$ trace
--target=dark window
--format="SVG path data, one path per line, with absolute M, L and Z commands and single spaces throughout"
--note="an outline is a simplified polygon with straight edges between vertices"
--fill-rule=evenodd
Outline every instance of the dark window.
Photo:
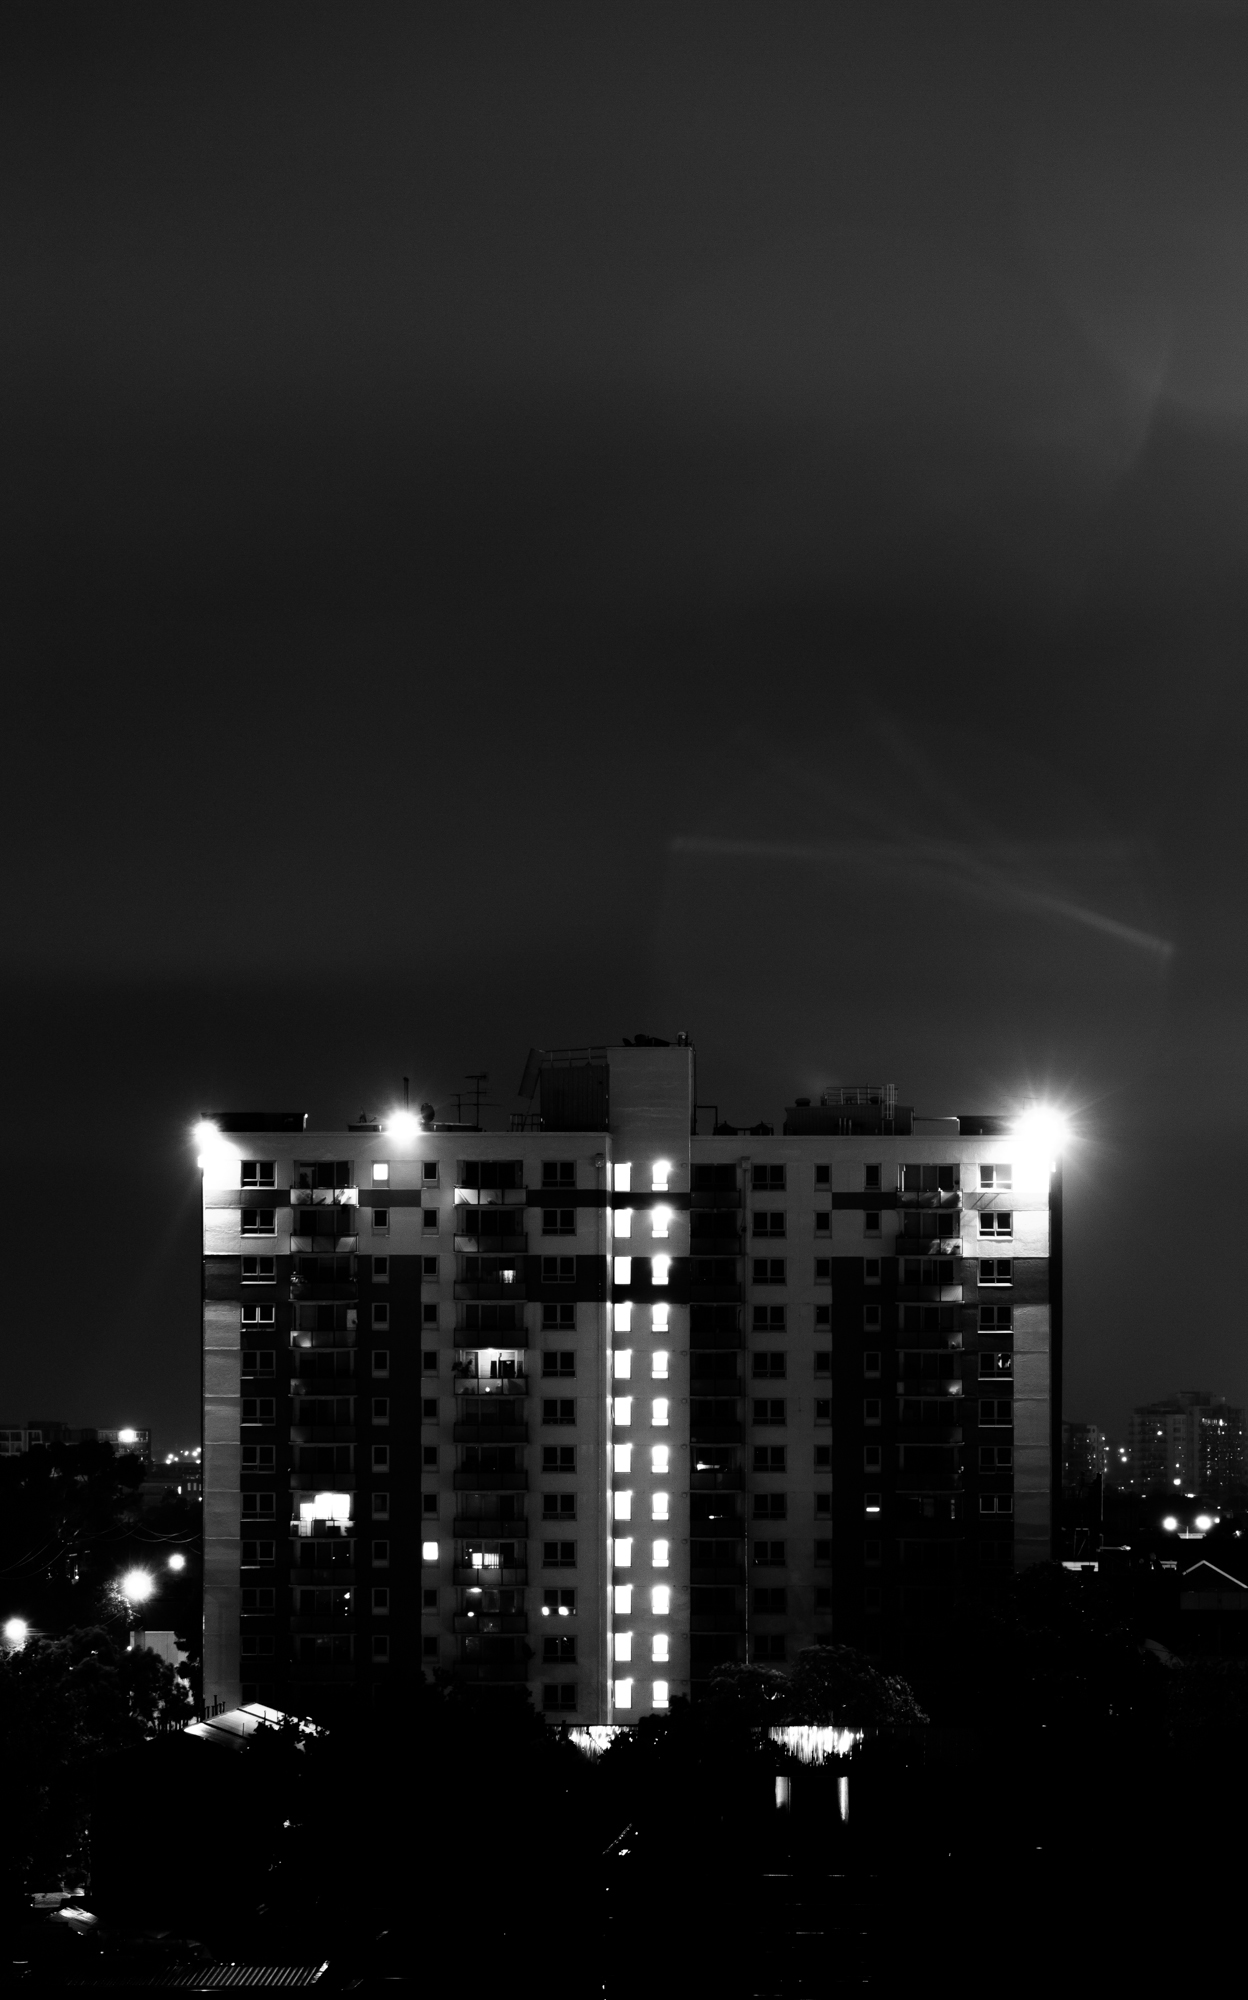
M 436 1398 L 424 1398 L 422 1402 L 422 1421 L 436 1421 L 439 1414 L 439 1406 Z
M 754 1332 L 764 1332 L 768 1331 L 783 1332 L 786 1326 L 786 1307 L 782 1305 L 755 1305 L 753 1309 L 752 1328 Z
M 542 1256 L 541 1261 L 541 1280 L 543 1284 L 569 1284 L 575 1282 L 575 1258 L 571 1256 Z
M 864 1235 L 879 1235 L 881 1231 L 880 1211 L 864 1211 Z
M 1014 1455 L 1012 1446 L 981 1446 L 979 1452 L 979 1467 L 981 1471 L 1000 1471 L 1012 1468 Z
M 372 1275 L 374 1282 L 383 1283 L 389 1281 L 389 1256 L 375 1256 L 372 1260 Z
M 576 1211 L 572 1208 L 544 1208 L 542 1212 L 542 1232 L 545 1236 L 576 1234 Z
M 578 1704 L 577 1697 L 577 1683 L 573 1682 L 544 1683 L 542 1693 L 542 1705 L 545 1712 L 575 1710 Z
M 754 1400 L 753 1407 L 753 1424 L 758 1425 L 782 1425 L 786 1422 L 785 1411 L 785 1402 L 781 1399 Z
M 423 1208 L 422 1213 L 422 1228 L 427 1233 L 437 1233 L 439 1225 L 439 1213 L 437 1209 Z M 501 1224 L 494 1224 L 495 1229 L 504 1234 L 511 1234 L 510 1230 Z M 485 1213 L 491 1216 L 491 1223 L 493 1219 L 490 1210 Z
M 1012 1212 L 1007 1211 L 981 1212 L 980 1219 L 980 1236 L 1012 1237 Z
M 814 1324 L 817 1329 L 831 1329 L 831 1307 L 827 1305 L 816 1305 L 814 1311 Z
M 753 1608 L 755 1613 L 767 1615 L 784 1615 L 786 1611 L 787 1593 L 785 1587 L 756 1587 L 753 1592 Z
M 784 1351 L 758 1351 L 752 1355 L 752 1374 L 755 1379 L 766 1378 L 783 1379 L 786 1374 L 786 1355 Z
M 576 1468 L 576 1454 L 575 1445 L 544 1445 L 542 1449 L 542 1471 L 547 1472 L 574 1472 Z
M 244 1236 L 271 1235 L 275 1234 L 275 1210 L 267 1208 L 244 1208 L 241 1213 L 241 1231 Z
M 832 1494 L 827 1492 L 821 1492 L 815 1494 L 815 1516 L 830 1516 L 832 1511 Z
M 787 1495 L 783 1493 L 756 1493 L 753 1497 L 753 1518 L 757 1520 L 782 1520 L 787 1518 Z
M 956 1163 L 918 1163 L 904 1165 L 900 1168 L 902 1192 L 927 1193 L 955 1191 L 959 1185 L 959 1170 Z
M 872 1425 L 879 1424 L 881 1420 L 881 1403 L 879 1399 L 871 1398 L 864 1401 L 863 1409 L 864 1423 Z
M 543 1551 L 543 1567 L 576 1567 L 576 1541 L 544 1541 L 542 1545 Z
M 566 1519 L 574 1520 L 576 1516 L 576 1493 L 544 1493 L 542 1497 L 542 1516 L 543 1520 Z
M 863 1356 L 863 1368 L 864 1376 L 879 1376 L 881 1371 L 881 1355 L 879 1350 L 865 1350 Z M 940 1357 L 943 1363 L 944 1357 Z
M 784 1237 L 786 1233 L 786 1210 L 754 1210 L 752 1214 L 752 1234 L 756 1237 Z
M 877 1258 L 868 1258 L 863 1260 L 863 1276 L 865 1284 L 878 1284 L 881 1280 L 881 1260 Z
M 816 1471 L 830 1471 L 832 1463 L 832 1447 L 825 1445 L 817 1445 L 814 1449 L 814 1467 Z
M 574 1663 L 576 1659 L 576 1639 L 574 1635 L 543 1635 L 543 1664 L 566 1663 Z
M 542 1425 L 571 1424 L 575 1423 L 575 1403 L 573 1399 L 547 1399 L 542 1401 Z
M 273 1351 L 245 1350 L 242 1354 L 242 1375 L 272 1375 L 275 1371 L 275 1355 Z
M 754 1541 L 753 1548 L 753 1561 L 756 1566 L 784 1566 L 786 1545 L 783 1540 Z
M 829 1233 L 831 1224 L 831 1212 L 816 1210 L 814 1217 L 815 1233 Z
M 437 1256 L 424 1256 L 421 1261 L 423 1278 L 436 1281 L 439 1275 L 439 1261 Z
M 753 1259 L 753 1283 L 757 1285 L 764 1284 L 785 1284 L 785 1259 Z
M 753 1164 L 751 1172 L 751 1185 L 753 1189 L 782 1190 L 786 1187 L 786 1167 L 782 1164 Z
M 872 1445 L 864 1447 L 863 1460 L 863 1470 L 870 1473 L 879 1473 L 882 1469 L 882 1447 Z
M 297 1188 L 306 1189 L 346 1187 L 353 1185 L 353 1180 L 350 1161 L 296 1161 L 294 1184 Z
M 981 1426 L 1013 1426 L 1013 1403 L 1007 1399 L 980 1399 L 979 1404 L 979 1422 Z
M 864 1169 L 864 1178 L 863 1185 L 865 1191 L 876 1191 L 881 1189 L 882 1183 L 882 1169 L 880 1164 L 865 1164 Z
M 816 1424 L 832 1424 L 832 1404 L 831 1399 L 816 1399 L 814 1405 L 814 1420 Z
M 422 1164 L 422 1177 L 425 1182 L 437 1182 L 439 1174 L 438 1162 L 434 1160 L 425 1160 Z
M 784 1472 L 786 1468 L 786 1447 L 782 1445 L 756 1445 L 753 1449 L 753 1470 L 757 1472 Z
M 242 1543 L 241 1559 L 244 1566 L 256 1566 L 274 1563 L 276 1543 L 270 1540 L 247 1540 Z
M 830 1375 L 832 1366 L 832 1357 L 831 1350 L 816 1350 L 813 1355 L 814 1371 L 815 1375 Z
M 830 1565 L 833 1559 L 832 1549 L 833 1545 L 830 1539 L 817 1539 L 814 1544 L 814 1560 L 817 1565 Z M 830 1592 L 822 1593 L 828 1597 L 830 1606 Z
M 244 1444 L 241 1449 L 241 1462 L 243 1471 L 271 1469 L 275 1463 L 275 1448 L 271 1445 L 250 1445 Z
M 518 1188 L 523 1185 L 522 1162 L 518 1160 L 473 1160 L 458 1162 L 457 1185 L 467 1188 Z
M 817 1587 L 814 1594 L 815 1613 L 830 1613 L 833 1608 L 831 1589 L 826 1587 Z
M 979 1510 L 981 1514 L 1013 1515 L 1013 1495 L 997 1494 L 999 1495 L 981 1495 L 979 1501 Z
M 373 1232 L 380 1233 L 388 1232 L 390 1223 L 390 1210 L 386 1208 L 375 1208 L 371 1211 Z
M 815 1165 L 815 1183 L 817 1187 L 830 1185 L 830 1165 Z
M 243 1423 L 273 1424 L 275 1414 L 275 1399 L 268 1397 L 263 1398 L 243 1398 L 241 1406 Z
M 389 1361 L 389 1350 L 373 1349 L 372 1366 L 374 1375 L 388 1373 Z M 436 1373 L 438 1369 L 438 1349 L 422 1350 L 422 1368 L 425 1372 Z
M 559 1351 L 543 1351 L 542 1356 L 542 1378 L 561 1377 L 574 1377 L 576 1372 L 574 1350 L 561 1350 Z
M 831 1281 L 832 1273 L 832 1260 L 828 1258 L 820 1258 L 815 1260 L 814 1269 L 815 1282 Z
M 982 1350 L 979 1355 L 979 1376 L 981 1380 L 990 1377 L 1002 1376 L 1011 1377 L 1013 1372 L 1013 1354 L 1009 1351 Z
M 273 1610 L 275 1605 L 275 1590 L 271 1587 L 245 1587 L 241 1594 L 241 1607 L 244 1612 L 263 1612 Z
M 786 1640 L 784 1634 L 767 1634 L 755 1634 L 752 1651 L 757 1662 L 783 1662 L 786 1657 Z
M 575 1185 L 575 1161 L 553 1161 L 549 1160 L 542 1163 L 542 1186 L 546 1188 L 571 1186 Z
M 1013 1284 L 1013 1263 L 1011 1259 L 980 1258 L 979 1263 L 979 1274 L 978 1281 L 981 1287 L 998 1285 L 1007 1286 Z
M 423 1326 L 436 1327 L 438 1323 L 438 1308 L 436 1304 L 424 1304 L 421 1309 L 422 1321 Z
M 981 1189 L 1010 1189 L 1012 1185 L 1012 1168 L 1011 1164 L 995 1163 L 982 1163 L 979 1169 L 979 1182 Z
M 575 1615 L 577 1593 L 575 1587 L 547 1587 L 542 1590 L 542 1601 L 543 1615 L 557 1615 L 561 1611 L 569 1615 Z
M 271 1187 L 275 1185 L 275 1162 L 260 1160 L 244 1160 L 241 1164 L 241 1183 L 244 1188 L 253 1187 Z
M 881 1327 L 881 1308 L 877 1305 L 868 1305 L 863 1308 L 863 1323 L 865 1331 L 879 1331 Z
M 562 1329 L 575 1330 L 576 1324 L 576 1307 L 574 1303 L 552 1302 L 548 1301 L 543 1303 L 542 1312 L 542 1330 Z
M 691 1171 L 691 1191 L 701 1193 L 734 1191 L 737 1186 L 737 1168 L 733 1165 L 694 1164 Z

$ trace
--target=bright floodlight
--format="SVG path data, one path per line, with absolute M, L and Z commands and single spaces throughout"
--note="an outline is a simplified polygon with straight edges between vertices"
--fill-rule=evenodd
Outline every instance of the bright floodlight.
M 118 1435 L 118 1443 L 125 1445 L 132 1445 L 138 1442 L 138 1434 L 135 1429 L 127 1427 L 119 1430 Z
M 1177 1518 L 1172 1515 L 1167 1515 L 1162 1522 L 1163 1529 L 1168 1532 L 1175 1532 L 1178 1527 L 1178 1523 Z
M 12 1617 L 3 1625 L 3 1637 L 6 1644 L 15 1649 L 21 1648 L 27 1640 L 29 1628 L 27 1622 L 20 1617 Z
M 193 1136 L 198 1144 L 202 1147 L 211 1147 L 220 1137 L 220 1129 L 213 1121 L 204 1119 L 197 1122 L 193 1129 Z
M 1194 1525 L 1200 1532 L 1208 1532 L 1214 1524 L 1213 1518 L 1204 1512 L 1196 1517 Z
M 1018 1117 L 1014 1127 L 1015 1135 L 1029 1147 L 1056 1155 L 1069 1136 L 1069 1125 L 1064 1115 L 1052 1107 L 1034 1103 Z
M 174 1553 L 169 1556 L 167 1564 L 170 1570 L 181 1571 L 186 1567 L 186 1557 L 180 1553 Z
M 150 1573 L 142 1569 L 136 1568 L 129 1571 L 122 1577 L 119 1587 L 122 1595 L 132 1604 L 138 1604 L 146 1601 L 155 1591 L 155 1582 Z
M 405 1140 L 415 1138 L 422 1131 L 419 1117 L 408 1109 L 393 1111 L 387 1119 L 385 1129 L 390 1136 Z

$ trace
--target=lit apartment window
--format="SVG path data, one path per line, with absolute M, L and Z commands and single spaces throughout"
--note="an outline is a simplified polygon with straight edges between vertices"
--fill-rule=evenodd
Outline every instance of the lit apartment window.
M 375 1161 L 372 1164 L 372 1180 L 374 1184 L 384 1184 L 389 1182 L 390 1172 L 389 1162 Z

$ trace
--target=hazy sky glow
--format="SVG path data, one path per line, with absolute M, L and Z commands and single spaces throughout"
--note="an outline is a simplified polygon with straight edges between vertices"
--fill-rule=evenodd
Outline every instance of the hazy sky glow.
M 898 7 L 566 9 L 99 8 L 11 23 L 3 112 L 8 311 L 0 339 L 6 501 L 8 921 L 10 1200 L 73 1252 L 13 1274 L 0 1415 L 152 1424 L 159 1448 L 195 1434 L 198 1385 L 193 1121 L 202 1107 L 265 1101 L 340 1123 L 399 1087 L 446 1104 L 476 1069 L 506 1112 L 529 1045 L 690 1031 L 703 1095 L 751 1122 L 831 1080 L 886 1079 L 928 1110 L 1000 1109 L 1049 1092 L 1072 1112 L 1067 1411 L 1121 1425 L 1129 1401 L 1197 1382 L 1248 1401 L 1241 1332 L 1213 1261 L 1186 1251 L 1230 1211 L 1248 1128 L 1243 789 L 1248 491 L 1248 15 L 1242 6 Z

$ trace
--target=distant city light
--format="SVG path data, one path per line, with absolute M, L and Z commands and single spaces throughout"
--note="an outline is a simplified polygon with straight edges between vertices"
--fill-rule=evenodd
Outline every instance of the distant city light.
M 118 1430 L 118 1443 L 125 1445 L 132 1445 L 138 1443 L 138 1433 L 134 1428 L 129 1427 Z
M 28 1621 L 16 1616 L 7 1620 L 3 1627 L 3 1637 L 7 1646 L 14 1650 L 20 1650 L 26 1642 L 29 1634 Z
M 1208 1532 L 1215 1524 L 1213 1517 L 1206 1513 L 1202 1513 L 1196 1517 L 1194 1525 L 1200 1532 Z
M 132 1604 L 136 1605 L 147 1601 L 155 1591 L 155 1580 L 148 1571 L 138 1568 L 134 1568 L 127 1572 L 121 1579 L 118 1587 L 122 1595 Z
M 1167 1515 L 1162 1522 L 1163 1529 L 1168 1532 L 1175 1532 L 1179 1525 L 1176 1517 L 1172 1515 Z
M 174 1553 L 169 1556 L 167 1566 L 174 1571 L 180 1571 L 186 1568 L 186 1557 L 180 1553 Z

